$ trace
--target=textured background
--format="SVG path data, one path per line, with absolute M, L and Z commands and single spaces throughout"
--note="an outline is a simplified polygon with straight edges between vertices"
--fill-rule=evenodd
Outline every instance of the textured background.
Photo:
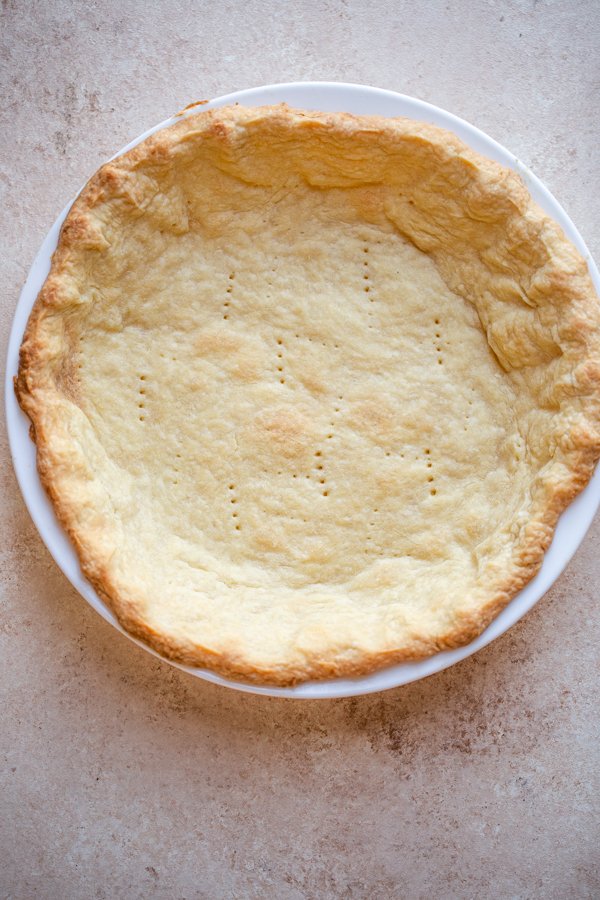
M 476 657 L 422 683 L 362 699 L 308 702 L 264 699 L 205 685 L 155 660 L 112 630 L 76 595 L 44 549 L 18 494 L 2 425 L 0 688 L 3 698 L 1 751 L 0 898 L 258 898 L 523 898 L 599 898 L 599 772 L 597 699 L 600 626 L 596 609 L 600 525 L 596 523 L 568 570 L 528 618 Z M 600 156 L 598 125 L 600 12 L 597 2 L 469 2 L 326 0 L 319 2 L 76 2 L 3 0 L 0 34 L 0 184 L 4 222 L 0 303 L 2 358 L 16 299 L 36 250 L 56 214 L 96 167 L 130 138 L 193 100 L 273 81 L 322 79 L 364 82 L 415 95 L 462 115 L 507 145 L 540 175 L 574 218 L 594 254 L 599 257 L 597 186 Z

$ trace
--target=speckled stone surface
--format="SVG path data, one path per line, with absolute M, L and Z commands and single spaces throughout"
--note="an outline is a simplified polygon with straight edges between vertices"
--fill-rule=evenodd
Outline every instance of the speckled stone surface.
M 362 699 L 314 702 L 265 699 L 228 691 L 193 679 L 146 655 L 103 622 L 72 589 L 44 549 L 18 493 L 2 424 L 1 580 L 0 898 L 171 898 L 175 900 L 381 898 L 596 898 L 600 896 L 598 787 L 599 523 L 595 524 L 567 571 L 527 619 L 474 658 L 418 684 Z M 600 158 L 597 64 L 600 35 L 600 8 L 594 0 L 571 2 L 363 2 L 359 0 L 210 2 L 3 2 L 0 35 L 1 90 L 0 179 L 3 240 L 0 314 L 3 357 L 17 295 L 39 244 L 60 209 L 98 165 L 128 140 L 193 100 L 273 81 L 322 79 L 364 82 L 415 95 L 462 115 L 507 145 L 541 176 L 575 220 L 596 257 L 600 255 L 597 190 Z

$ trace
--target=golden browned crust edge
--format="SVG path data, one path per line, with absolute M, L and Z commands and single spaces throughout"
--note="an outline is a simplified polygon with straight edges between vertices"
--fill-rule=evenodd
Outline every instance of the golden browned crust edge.
M 568 279 L 556 279 L 555 290 L 559 293 L 567 317 L 576 299 L 578 307 L 571 326 L 578 338 L 575 362 L 580 361 L 573 390 L 581 399 L 583 416 L 568 435 L 559 435 L 564 454 L 564 477 L 557 481 L 546 480 L 532 502 L 530 518 L 503 576 L 490 586 L 489 600 L 477 608 L 463 611 L 456 625 L 444 635 L 424 636 L 408 645 L 372 653 L 361 651 L 343 658 L 307 658 L 302 665 L 256 667 L 243 658 L 213 652 L 207 648 L 187 645 L 153 631 L 136 611 L 138 605 L 108 574 L 102 554 L 95 556 L 93 537 L 82 533 L 74 511 L 62 493 L 52 465 L 52 431 L 46 426 L 44 389 L 54 382 L 46 366 L 46 349 L 40 325 L 46 312 L 61 305 L 61 283 L 72 249 L 89 239 L 85 214 L 114 183 L 114 166 L 126 164 L 131 167 L 148 155 L 161 156 L 187 132 L 199 127 L 218 129 L 221 119 L 245 113 L 244 109 L 233 107 L 197 113 L 158 133 L 97 172 L 74 203 L 64 223 L 48 277 L 37 298 L 24 334 L 15 386 L 18 401 L 32 422 L 31 435 L 37 446 L 37 462 L 40 479 L 53 504 L 59 521 L 74 545 L 84 573 L 101 598 L 109 605 L 125 629 L 166 658 L 191 666 L 202 666 L 226 677 L 255 683 L 286 686 L 309 680 L 361 676 L 393 664 L 425 658 L 437 652 L 465 645 L 477 637 L 538 571 L 553 536 L 558 517 L 589 481 L 600 454 L 600 320 L 598 300 L 589 277 L 573 294 Z M 515 175 L 470 150 L 454 135 L 436 127 L 401 119 L 353 116 L 345 113 L 324 114 L 291 110 L 284 105 L 261 108 L 260 114 L 276 117 L 302 116 L 332 128 L 349 131 L 365 126 L 370 130 L 407 132 L 459 153 L 465 159 L 476 162 L 483 178 L 498 184 L 498 173 L 504 172 L 503 187 L 516 209 L 523 209 L 525 191 Z M 527 212 L 541 220 L 547 218 L 530 198 L 525 199 Z M 579 327 L 582 311 L 596 328 Z M 574 251 L 565 237 L 558 233 L 553 239 L 570 248 L 571 258 Z

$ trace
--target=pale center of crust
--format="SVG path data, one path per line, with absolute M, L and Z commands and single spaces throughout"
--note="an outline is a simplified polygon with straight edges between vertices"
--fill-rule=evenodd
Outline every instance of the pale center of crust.
M 458 567 L 466 583 L 475 579 L 477 560 L 471 550 L 507 521 L 522 502 L 516 474 L 524 464 L 513 391 L 488 345 L 473 306 L 449 290 L 430 257 L 405 240 L 377 208 L 369 188 L 320 191 L 298 184 L 274 199 L 271 187 L 246 186 L 220 175 L 219 190 L 209 184 L 188 204 L 186 234 L 147 228 L 134 220 L 129 236 L 140 248 L 117 273 L 112 253 L 100 258 L 95 276 L 101 284 L 79 347 L 80 403 L 109 457 L 133 477 L 134 493 L 146 517 L 171 544 L 168 553 L 186 567 L 213 570 L 218 559 L 240 580 L 271 587 L 339 584 L 364 577 L 366 588 L 385 564 L 434 562 Z M 225 180 L 228 200 L 237 211 L 232 216 L 221 200 Z

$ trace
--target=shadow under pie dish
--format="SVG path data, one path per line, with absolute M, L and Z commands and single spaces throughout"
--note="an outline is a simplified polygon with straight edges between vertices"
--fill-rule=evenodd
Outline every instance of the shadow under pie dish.
M 100 170 L 80 195 L 66 220 L 51 271 L 33 310 L 22 347 L 16 394 L 33 423 L 40 476 L 81 560 L 81 569 L 127 630 L 170 658 L 244 680 L 284 685 L 315 678 L 355 675 L 469 642 L 538 570 L 559 514 L 589 479 L 599 452 L 599 308 L 584 261 L 510 171 L 472 152 L 449 132 L 409 120 L 310 113 L 280 107 L 233 107 L 196 114 L 159 133 Z

